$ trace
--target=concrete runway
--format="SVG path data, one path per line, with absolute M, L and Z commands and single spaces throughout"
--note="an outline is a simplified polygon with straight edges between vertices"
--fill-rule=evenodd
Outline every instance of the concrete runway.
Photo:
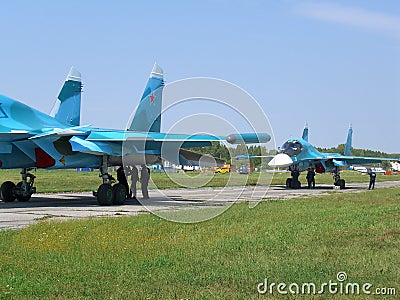
M 28 226 L 42 220 L 63 220 L 93 217 L 108 217 L 126 215 L 136 215 L 141 213 L 173 211 L 183 209 L 228 206 L 237 201 L 251 201 L 252 204 L 273 199 L 278 200 L 290 199 L 299 197 L 329 194 L 329 192 L 350 193 L 365 191 L 369 183 L 354 183 L 348 185 L 346 190 L 333 190 L 332 185 L 320 185 L 314 190 L 303 189 L 297 190 L 292 190 L 279 186 L 272 186 L 267 190 L 265 186 L 249 187 L 206 188 L 192 189 L 150 190 L 150 200 L 139 199 L 141 203 L 130 199 L 124 205 L 116 206 L 97 206 L 97 200 L 89 193 L 39 194 L 35 194 L 29 202 L 17 202 L 7 203 L 0 201 L 0 229 L 16 229 Z M 376 182 L 376 188 L 400 187 L 400 181 Z

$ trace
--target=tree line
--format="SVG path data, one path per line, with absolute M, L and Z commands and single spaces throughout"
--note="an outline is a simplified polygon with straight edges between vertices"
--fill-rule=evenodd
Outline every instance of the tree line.
M 376 157 L 387 158 L 391 158 L 398 159 L 400 156 L 400 154 L 389 154 L 384 152 L 366 149 L 354 148 L 352 148 L 351 151 L 352 155 L 357 156 Z M 339 153 L 344 154 L 345 144 L 340 144 L 336 147 L 326 148 L 322 148 L 316 147 L 317 150 L 321 152 L 334 153 Z
M 229 147 L 219 142 L 212 142 L 212 145 L 207 147 L 201 147 L 193 148 L 193 151 L 198 153 L 211 155 L 216 158 L 219 158 L 223 160 L 227 163 L 233 163 L 234 160 L 236 164 L 237 162 L 234 158 L 239 155 L 252 155 L 257 156 L 274 155 L 278 152 L 275 150 L 268 151 L 265 146 L 258 145 L 254 145 L 248 146 L 244 144 L 239 144 L 234 147 Z M 252 159 L 252 163 L 254 167 L 261 167 L 261 157 L 257 157 Z
M 261 145 L 254 145 L 248 146 L 244 144 L 239 144 L 234 147 L 229 147 L 219 142 L 212 142 L 211 146 L 207 147 L 198 147 L 193 149 L 193 151 L 198 153 L 211 155 L 213 157 L 222 159 L 228 163 L 232 163 L 236 156 L 241 155 L 250 155 L 259 156 L 274 155 L 278 153 L 278 151 L 274 149 L 270 150 L 266 149 L 266 147 Z M 391 158 L 396 159 L 400 158 L 400 154 L 389 154 L 384 152 L 366 149 L 352 148 L 352 155 L 357 156 L 374 157 Z M 328 153 L 339 153 L 344 154 L 345 144 L 340 144 L 336 147 L 326 148 L 315 147 L 318 151 Z M 252 158 L 253 167 L 260 167 L 262 162 L 261 158 Z M 390 166 L 388 162 L 381 164 L 386 168 Z

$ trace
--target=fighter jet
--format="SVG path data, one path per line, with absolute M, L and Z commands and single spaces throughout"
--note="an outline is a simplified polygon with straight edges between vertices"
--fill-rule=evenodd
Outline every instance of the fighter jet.
M 350 125 L 345 146 L 344 154 L 334 153 L 321 153 L 313 146 L 308 142 L 308 126 L 306 124 L 301 138 L 297 138 L 291 139 L 286 142 L 280 147 L 279 152 L 268 164 L 270 167 L 277 168 L 285 168 L 289 167 L 290 171 L 297 170 L 301 172 L 306 170 L 313 167 L 316 173 L 334 172 L 334 185 L 344 189 L 345 187 L 345 180 L 340 178 L 340 170 L 350 165 L 359 165 L 379 163 L 386 160 L 394 160 L 392 159 L 373 157 L 365 157 L 351 156 L 352 138 L 353 129 L 351 125 Z M 299 182 L 295 183 L 293 177 L 286 180 L 286 187 L 299 187 Z
M 191 166 L 197 162 L 210 160 L 210 157 L 206 157 L 190 151 L 185 148 L 209 146 L 214 141 L 226 141 L 231 144 L 244 143 L 261 143 L 268 142 L 271 137 L 266 133 L 253 133 L 241 134 L 237 133 L 226 136 L 176 134 L 160 132 L 161 125 L 162 93 L 164 86 L 163 71 L 156 63 L 151 72 L 146 86 L 134 116 L 127 129 L 123 130 L 117 130 L 93 127 L 89 125 L 84 126 L 80 125 L 80 111 L 82 86 L 81 75 L 75 68 L 71 68 L 50 115 L 43 113 L 16 100 L 0 95 L 0 169 L 21 169 L 21 181 L 16 184 L 10 181 L 4 182 L 1 186 L 1 197 L 4 202 L 19 201 L 28 201 L 36 190 L 34 183 L 35 176 L 28 171 L 36 168 L 51 169 L 86 168 L 100 168 L 102 183 L 96 192 L 99 205 L 123 204 L 126 196 L 125 187 L 119 183 L 113 185 L 114 180 L 108 172 L 109 166 L 135 165 L 153 163 L 165 159 L 172 163 L 183 164 L 190 162 Z M 108 114 L 105 107 L 104 116 Z

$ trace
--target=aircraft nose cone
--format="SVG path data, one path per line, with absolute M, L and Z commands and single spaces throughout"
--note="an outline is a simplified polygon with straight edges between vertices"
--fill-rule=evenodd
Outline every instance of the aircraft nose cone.
M 293 162 L 291 158 L 291 157 L 286 154 L 282 153 L 278 154 L 268 163 L 269 166 L 274 168 L 281 167 L 286 167 L 290 166 Z

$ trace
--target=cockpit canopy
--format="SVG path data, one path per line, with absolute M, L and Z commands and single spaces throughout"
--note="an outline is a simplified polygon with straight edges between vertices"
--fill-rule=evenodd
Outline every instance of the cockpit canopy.
M 295 156 L 301 153 L 303 149 L 303 148 L 302 144 L 298 141 L 294 140 L 295 141 L 288 141 L 283 144 L 279 151 L 279 153 L 283 153 L 288 155 L 291 157 Z

